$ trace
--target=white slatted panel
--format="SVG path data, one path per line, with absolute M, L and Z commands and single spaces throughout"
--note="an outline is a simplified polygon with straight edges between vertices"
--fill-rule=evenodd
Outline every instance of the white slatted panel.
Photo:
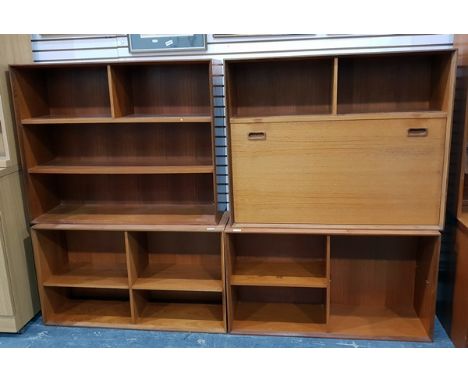
M 144 53 L 133 54 L 129 52 L 127 35 L 48 35 L 34 34 L 32 38 L 33 59 L 37 62 L 124 60 L 170 60 L 176 57 L 181 59 L 210 58 L 214 59 L 213 76 L 213 88 L 215 111 L 216 153 L 217 185 L 219 210 L 223 211 L 229 209 L 226 128 L 223 63 L 223 58 L 244 58 L 282 56 L 326 55 L 350 53 L 360 53 L 388 51 L 408 51 L 434 49 L 444 49 L 452 47 L 453 35 L 265 35 L 247 36 L 223 35 L 207 35 L 207 51 L 188 53 L 184 52 Z

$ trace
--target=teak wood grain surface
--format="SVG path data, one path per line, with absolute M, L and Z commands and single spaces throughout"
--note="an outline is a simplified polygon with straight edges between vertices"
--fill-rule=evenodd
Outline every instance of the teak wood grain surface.
M 351 55 L 333 57 L 311 57 L 229 60 L 225 62 L 228 113 L 228 132 L 230 140 L 230 186 L 234 226 L 269 225 L 300 224 L 327 229 L 345 227 L 352 229 L 441 229 L 444 222 L 456 62 L 456 53 L 452 51 Z M 321 89 L 322 97 L 301 97 L 308 78 L 312 80 L 314 91 Z M 262 80 L 264 73 L 269 73 L 271 81 Z
M 216 226 L 206 226 L 204 231 L 174 226 L 168 232 L 163 226 L 146 227 L 146 231 L 122 231 L 122 226 L 111 226 L 109 231 L 106 226 L 72 225 L 36 225 L 33 230 L 36 265 L 44 320 L 48 324 L 135 328 L 139 329 L 226 332 L 224 270 L 222 236 L 226 217 Z
M 19 65 L 11 67 L 11 81 L 27 191 L 30 219 L 33 223 L 108 224 L 215 224 L 221 215 L 217 213 L 217 202 L 212 99 L 211 61 L 201 60 L 190 62 L 105 63 L 57 65 Z
M 352 233 L 322 235 L 311 231 L 285 235 L 282 229 L 261 230 L 257 233 L 247 230 L 231 228 L 225 235 L 225 246 L 229 328 L 235 334 L 266 334 L 329 337 L 362 338 L 426 341 L 431 339 L 435 314 L 435 301 L 440 243 L 440 234 L 436 232 L 429 236 L 405 235 L 401 236 L 387 235 L 378 231 L 357 236 Z M 307 266 L 312 261 L 323 263 L 320 267 Z M 318 276 L 324 281 L 318 284 Z
M 441 205 L 443 188 L 444 152 L 446 145 L 446 119 L 414 119 L 349 121 L 231 124 L 232 182 L 234 209 L 234 219 L 236 223 L 278 223 L 328 225 L 364 225 L 427 226 L 438 227 L 441 223 Z M 249 135 L 258 131 L 265 135 L 265 140 L 250 140 Z M 420 136 L 418 129 L 422 129 L 424 135 Z
M 455 68 L 454 51 L 359 56 L 280 58 L 226 61 L 226 74 L 232 225 L 225 229 L 227 217 L 217 214 L 211 62 L 201 61 L 13 66 L 11 76 L 27 191 L 44 321 L 53 324 L 172 330 L 428 341 L 432 338 L 441 229 L 443 223 Z

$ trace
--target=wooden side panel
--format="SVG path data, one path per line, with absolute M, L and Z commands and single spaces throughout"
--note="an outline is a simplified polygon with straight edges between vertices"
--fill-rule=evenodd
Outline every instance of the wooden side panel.
M 236 223 L 297 223 L 331 225 L 426 225 L 439 226 L 442 197 L 444 164 L 444 154 L 446 139 L 444 118 L 431 119 L 420 119 L 337 121 L 274 123 L 232 124 L 231 129 L 233 198 Z M 411 136 L 413 129 L 426 129 L 427 136 Z M 266 139 L 248 139 L 251 133 L 261 133 Z
M 437 293 L 437 279 L 439 266 L 440 244 L 440 237 L 436 238 L 426 237 L 428 238 L 420 238 L 419 245 L 416 271 L 415 276 L 415 285 L 414 304 L 416 312 L 429 337 L 432 337 L 434 325 L 435 310 Z
M 452 322 L 451 329 L 451 338 L 456 347 L 468 347 L 468 231 L 459 228 L 457 232 L 456 255 L 457 264 L 453 300 Z

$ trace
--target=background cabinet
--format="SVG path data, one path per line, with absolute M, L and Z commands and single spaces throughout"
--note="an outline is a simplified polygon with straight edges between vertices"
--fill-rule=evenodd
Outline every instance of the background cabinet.
M 15 332 L 21 329 L 39 310 L 39 305 L 31 242 L 27 223 L 25 218 L 15 138 L 13 123 L 12 105 L 10 100 L 8 78 L 8 64 L 15 63 L 26 63 L 31 62 L 31 44 L 29 35 L 0 35 L 0 49 L 2 53 L 0 57 L 0 113 L 1 117 L 0 130 L 0 332 Z

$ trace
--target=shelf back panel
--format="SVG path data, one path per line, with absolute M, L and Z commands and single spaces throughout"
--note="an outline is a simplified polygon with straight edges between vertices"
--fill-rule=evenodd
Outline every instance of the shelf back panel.
M 183 124 L 159 124 L 67 125 L 29 126 L 24 128 L 24 143 L 28 168 L 46 164 L 87 165 L 212 165 L 212 148 L 211 125 L 202 123 Z
M 58 68 L 13 68 L 13 90 L 16 100 L 17 110 L 21 119 L 37 117 L 78 117 L 111 116 L 109 89 L 106 65 L 101 66 Z
M 426 54 L 350 57 L 339 58 L 338 88 L 338 113 L 402 112 L 407 111 L 448 111 L 449 79 L 451 68 L 451 53 L 445 54 Z
M 134 115 L 211 115 L 211 111 L 209 67 L 208 63 L 170 64 L 158 63 L 154 64 L 130 65 L 121 65 L 111 66 L 112 78 L 115 83 L 113 87 L 117 116 Z
M 331 113 L 332 94 L 333 58 L 309 58 L 307 59 L 295 59 L 268 61 L 233 62 L 228 64 L 230 116 L 241 117 L 280 115 L 311 114 L 327 114 Z

